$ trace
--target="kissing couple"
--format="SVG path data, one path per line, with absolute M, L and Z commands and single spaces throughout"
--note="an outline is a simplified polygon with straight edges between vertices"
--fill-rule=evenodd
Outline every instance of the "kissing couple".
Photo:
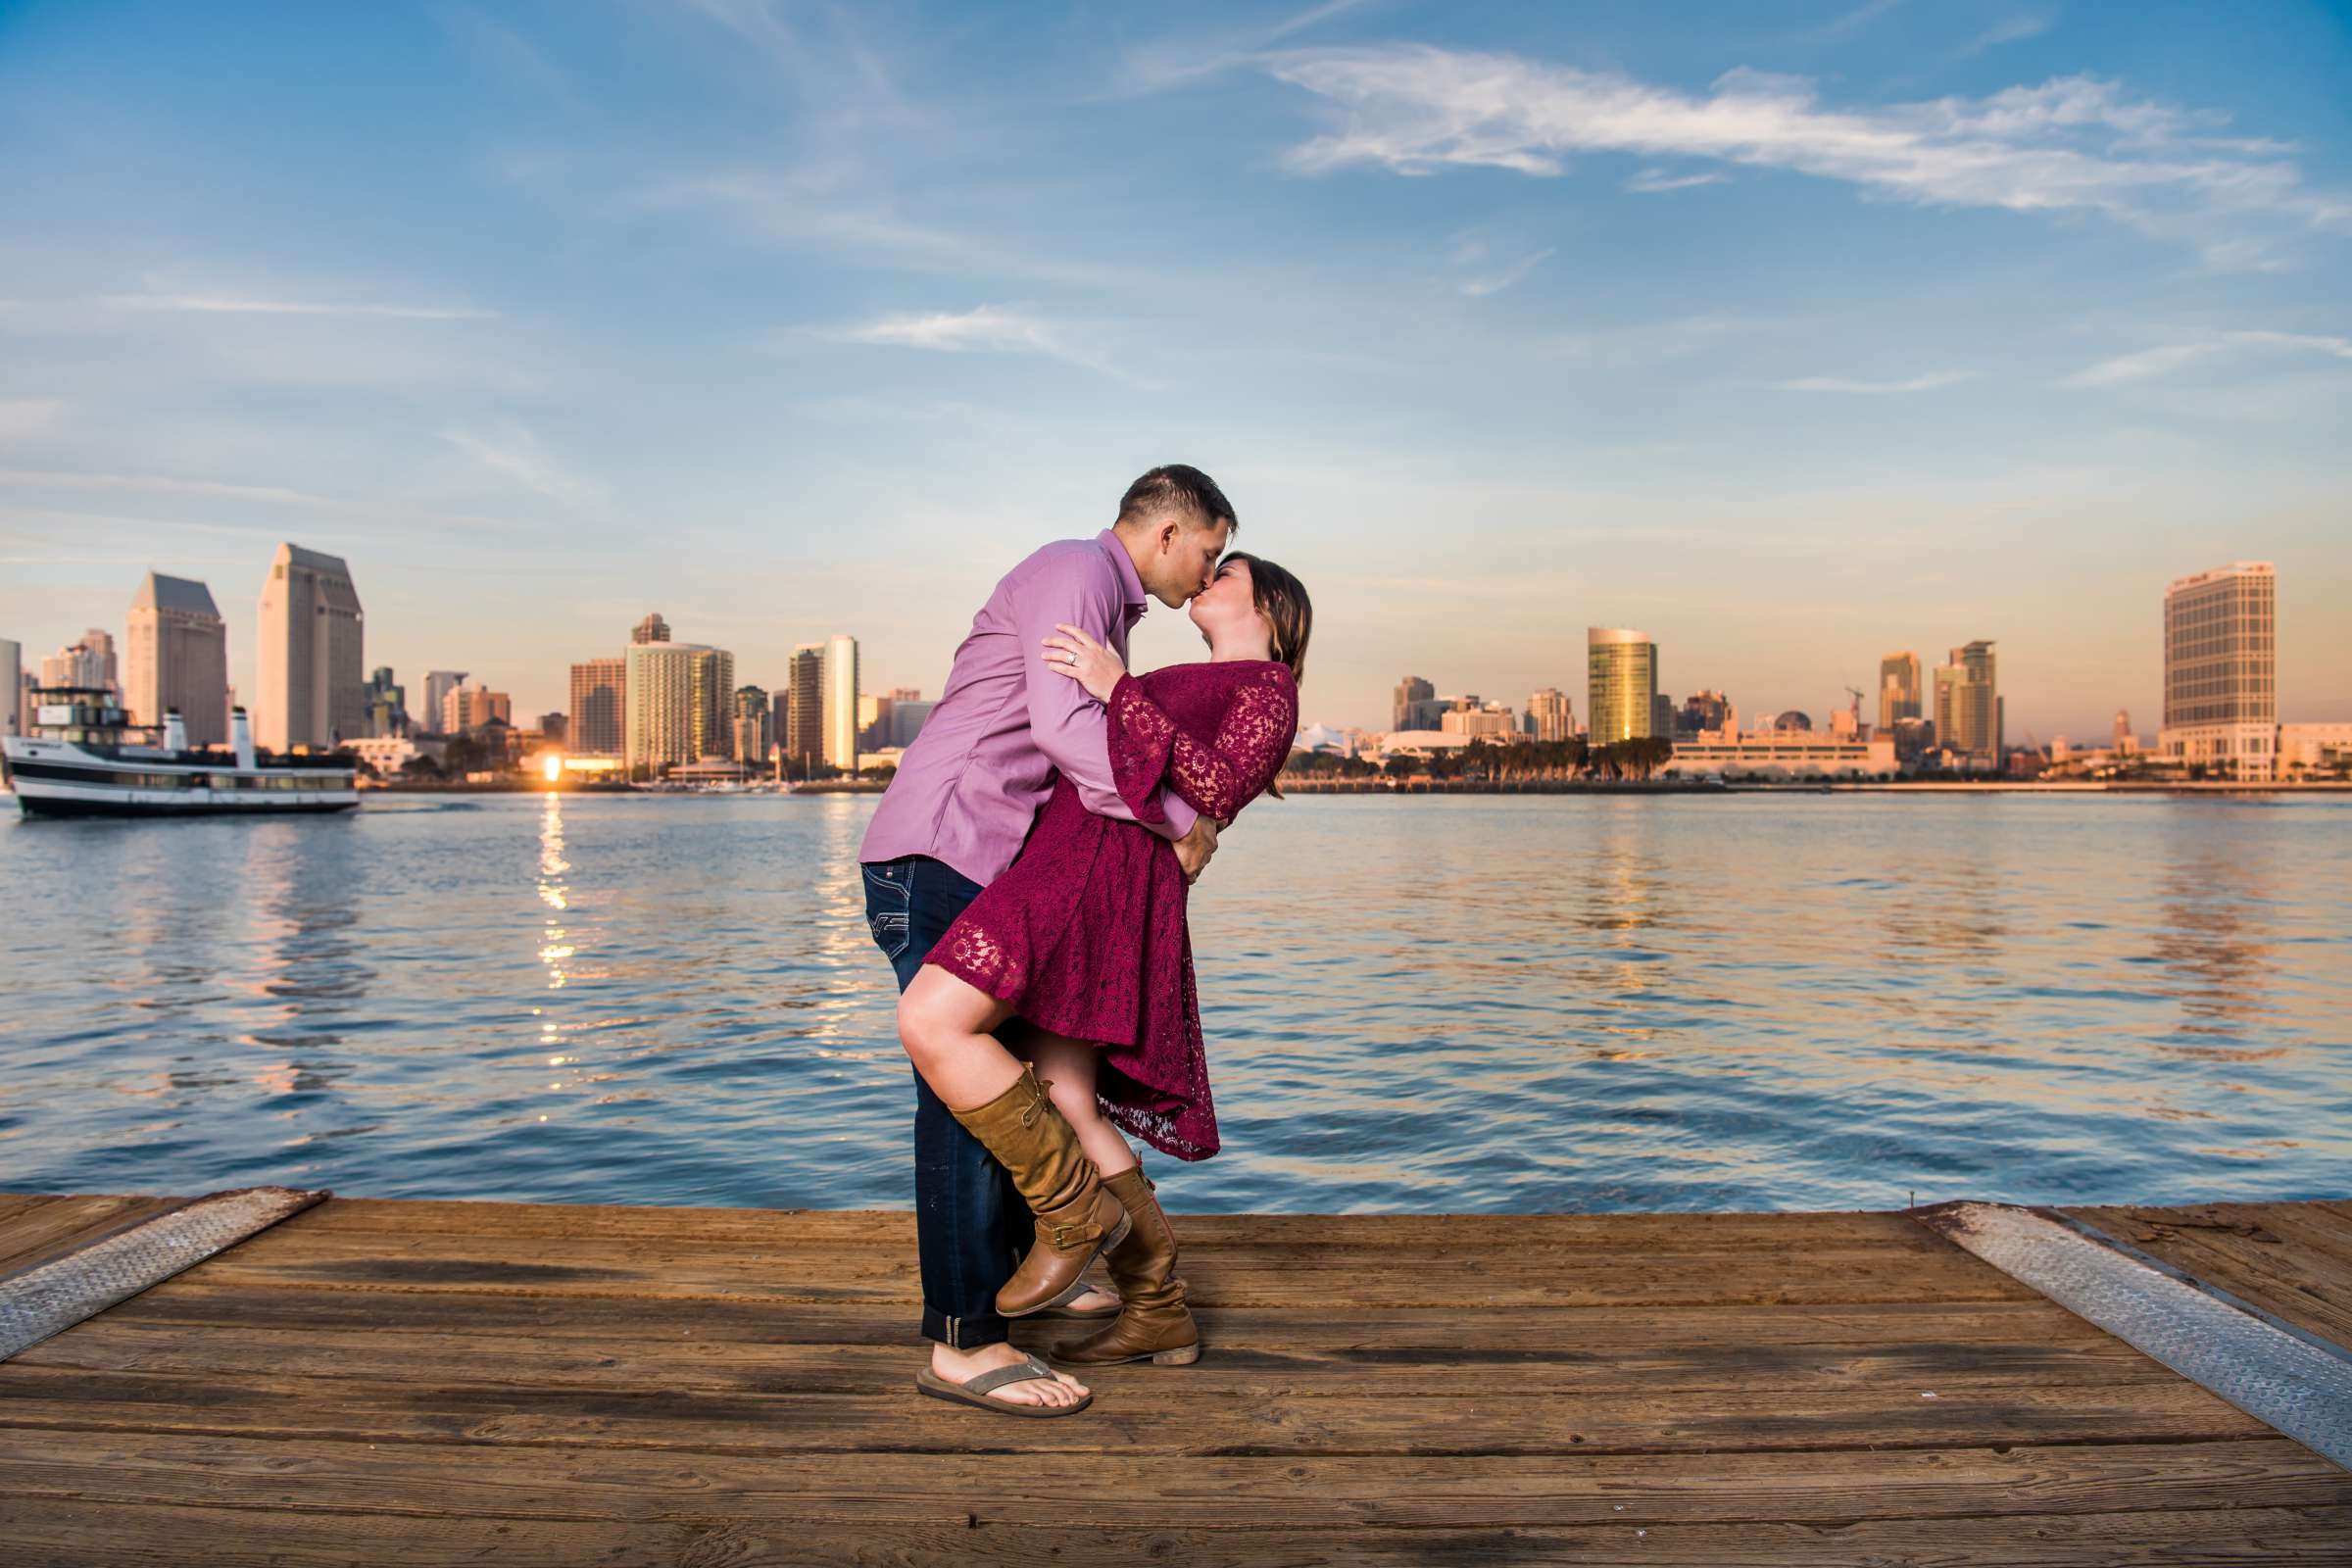
M 1177 1245 L 1126 1133 L 1182 1161 L 1218 1152 L 1187 925 L 1187 895 L 1241 807 L 1271 788 L 1295 739 L 1311 607 L 1298 580 L 1271 563 L 1226 549 L 1238 523 L 1224 493 L 1197 467 L 1154 466 L 1127 488 L 1110 528 L 1039 548 L 999 581 L 956 652 L 947 685 L 873 813 L 859 851 L 869 928 L 900 982 L 899 1033 L 915 1071 L 915 1209 L 928 1364 L 915 1379 L 921 1393 L 1022 1417 L 1072 1416 L 1093 1399 L 1084 1383 L 1008 1344 L 1007 1320 L 1032 1315 L 1106 1323 L 1090 1336 L 1048 1352 L 1059 1368 L 1197 1361 L 1200 1340 L 1175 1270 Z M 1125 669 L 1128 633 L 1151 600 L 1187 612 L 1207 644 L 1207 658 L 1133 676 Z M 1091 1288 L 1084 1272 L 1101 1256 L 1117 1293 Z

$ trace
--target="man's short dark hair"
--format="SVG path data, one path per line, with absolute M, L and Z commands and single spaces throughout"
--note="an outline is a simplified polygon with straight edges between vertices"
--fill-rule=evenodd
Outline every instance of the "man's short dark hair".
M 1180 464 L 1154 466 L 1136 479 L 1123 496 L 1116 521 L 1122 524 L 1147 520 L 1169 511 L 1190 514 L 1200 526 L 1213 526 L 1221 520 L 1232 529 L 1238 529 L 1238 519 L 1229 501 L 1211 478 L 1197 467 Z

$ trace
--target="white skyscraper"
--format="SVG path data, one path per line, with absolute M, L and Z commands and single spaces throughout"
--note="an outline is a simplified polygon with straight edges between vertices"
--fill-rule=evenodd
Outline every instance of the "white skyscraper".
M 161 727 L 168 710 L 179 711 L 188 747 L 200 748 L 228 742 L 226 627 L 205 583 L 149 572 L 134 597 L 127 622 L 124 705 L 134 722 Z
M 266 750 L 282 751 L 298 745 L 324 747 L 367 733 L 367 694 L 363 663 L 363 612 L 346 564 L 339 559 L 281 542 L 260 598 L 257 651 L 258 699 L 254 718 L 255 743 Z
M 623 683 L 623 757 L 630 769 L 658 777 L 663 767 L 730 755 L 732 744 L 733 654 L 702 645 L 652 640 L 630 644 L 626 651 Z
M 824 645 L 821 678 L 823 760 L 835 767 L 854 772 L 857 768 L 859 681 L 858 640 L 847 634 L 834 634 Z
M 2164 603 L 2164 705 L 2158 749 L 2165 758 L 2241 780 L 2268 780 L 2274 776 L 2278 739 L 2276 693 L 2276 572 L 2272 563 L 2237 563 L 2175 580 L 2167 587 Z
M 423 712 L 426 727 L 437 727 L 442 722 L 448 694 L 464 685 L 470 672 L 446 670 L 431 670 L 425 675 Z

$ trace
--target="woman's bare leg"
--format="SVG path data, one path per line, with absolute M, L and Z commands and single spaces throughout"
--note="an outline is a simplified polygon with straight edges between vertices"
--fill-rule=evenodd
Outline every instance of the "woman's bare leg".
M 1023 1049 L 1036 1066 L 1039 1079 L 1050 1081 L 1049 1096 L 1074 1129 L 1083 1149 L 1104 1178 L 1137 1166 L 1139 1158 L 1114 1126 L 1101 1114 L 1096 1091 L 1100 1048 L 1092 1043 L 1033 1030 Z
M 1022 1077 L 1022 1065 L 991 1032 L 1011 1017 L 1012 1007 L 936 965 L 925 963 L 902 995 L 898 1010 L 900 1038 L 917 1071 L 951 1110 L 971 1110 L 997 1098 Z
M 1010 1017 L 1011 1007 L 933 964 L 924 964 L 901 996 L 898 1017 L 902 1043 L 917 1071 L 950 1109 L 972 1109 L 1000 1096 L 1022 1077 L 1023 1065 L 989 1032 Z M 1017 1363 L 1024 1355 L 1005 1341 L 964 1351 L 934 1343 L 930 1356 L 934 1375 L 961 1384 L 985 1371 Z M 1031 1380 L 1005 1385 L 988 1396 L 1021 1403 L 1058 1405 L 1072 1403 L 1089 1391 L 1078 1381 L 1056 1372 L 1056 1381 Z

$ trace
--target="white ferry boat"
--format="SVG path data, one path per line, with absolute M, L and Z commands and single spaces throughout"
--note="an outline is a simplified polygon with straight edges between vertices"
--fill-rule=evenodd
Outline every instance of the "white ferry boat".
M 342 810 L 357 807 L 356 762 L 349 754 L 258 758 L 244 709 L 231 710 L 232 754 L 189 751 L 178 712 L 169 710 L 162 728 L 134 724 L 106 689 L 59 687 L 34 689 L 32 734 L 0 737 L 0 769 L 25 815 L 157 815 Z

